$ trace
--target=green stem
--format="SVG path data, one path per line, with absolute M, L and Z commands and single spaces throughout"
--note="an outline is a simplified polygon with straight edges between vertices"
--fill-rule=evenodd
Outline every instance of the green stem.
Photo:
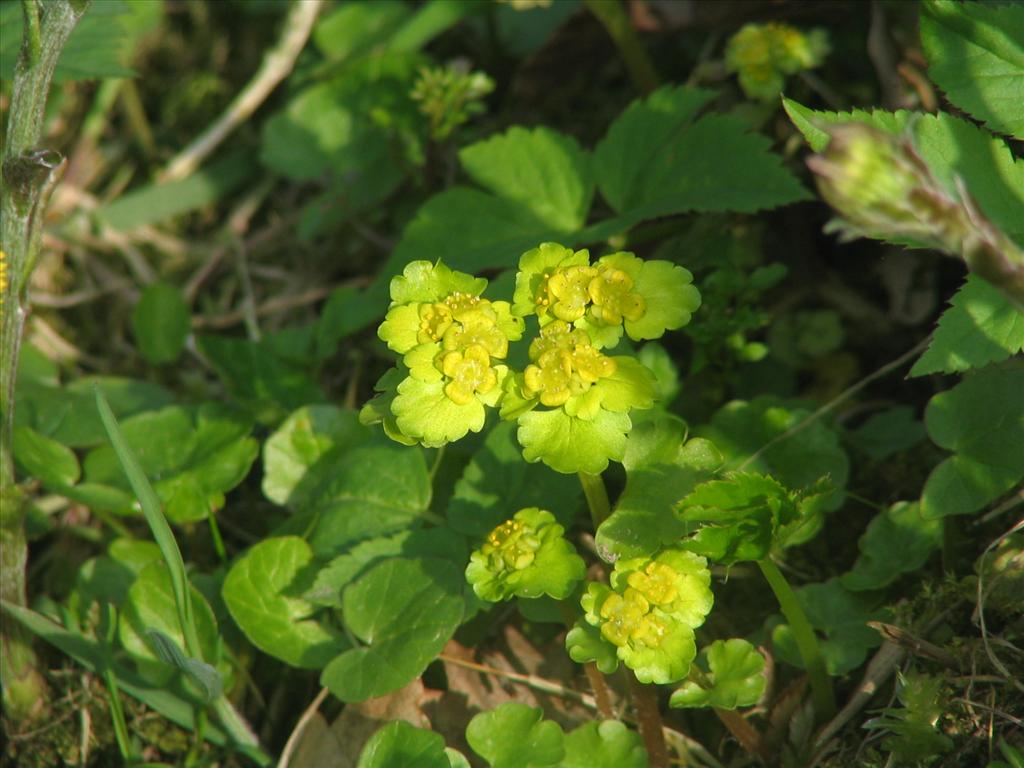
M 807 670 L 810 681 L 815 708 L 815 717 L 820 722 L 830 719 L 834 715 L 836 707 L 833 687 L 814 631 L 794 592 L 778 567 L 768 558 L 757 561 L 763 574 L 776 597 L 782 611 L 792 631 L 801 658 Z
M 587 7 L 597 18 L 606 30 L 618 49 L 634 84 L 642 93 L 648 94 L 659 86 L 659 78 L 653 65 L 637 34 L 623 5 L 619 0 L 584 0 Z
M 590 512 L 595 534 L 600 525 L 611 515 L 610 503 L 606 488 L 601 476 L 580 472 L 578 474 Z
M 43 214 L 48 197 L 63 167 L 56 154 L 39 150 L 48 93 L 59 55 L 76 23 L 89 5 L 87 0 L 51 0 L 43 5 L 34 0 L 23 0 L 24 38 L 12 85 L 0 194 L 0 265 L 3 275 L 0 297 L 0 553 L 0 598 L 19 606 L 26 605 L 25 569 L 27 561 L 23 500 L 16 486 L 13 456 L 14 403 L 18 355 L 28 307 L 27 286 L 40 249 Z M 30 716 L 45 700 L 45 684 L 37 669 L 30 635 L 17 622 L 5 622 L 0 640 L 0 678 L 3 688 L 3 702 L 6 713 L 15 720 Z

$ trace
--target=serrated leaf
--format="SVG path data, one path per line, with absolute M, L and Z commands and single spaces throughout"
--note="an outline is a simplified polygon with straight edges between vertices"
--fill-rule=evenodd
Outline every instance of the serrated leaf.
M 836 435 L 822 420 L 816 421 L 786 439 L 779 439 L 803 420 L 810 413 L 802 407 L 790 407 L 774 396 L 760 396 L 748 402 L 737 400 L 723 406 L 713 417 L 710 424 L 695 431 L 698 435 L 710 439 L 725 457 L 724 469 L 750 471 L 772 476 L 792 490 L 806 490 L 826 476 L 836 491 L 819 496 L 813 503 L 815 508 L 827 511 L 837 508 L 843 501 L 841 489 L 845 486 L 849 471 L 849 463 Z M 780 440 L 768 447 L 769 442 Z
M 257 648 L 295 667 L 320 669 L 348 645 L 337 630 L 312 616 L 318 607 L 301 597 L 313 558 L 311 547 L 299 537 L 278 537 L 264 540 L 246 552 L 230 569 L 222 587 L 222 596 L 232 617 L 247 637 Z
M 869 649 L 881 644 L 881 635 L 866 625 L 868 621 L 886 618 L 886 614 L 875 609 L 876 602 L 870 595 L 853 593 L 843 588 L 838 579 L 834 578 L 824 583 L 806 585 L 793 591 L 813 628 L 825 634 L 826 639 L 818 641 L 830 675 L 839 676 L 848 673 L 862 664 Z M 785 624 L 776 624 L 770 633 L 777 653 L 787 663 L 804 668 L 791 629 Z
M 447 518 L 452 527 L 470 536 L 480 539 L 521 508 L 538 507 L 551 510 L 560 524 L 567 528 L 571 526 L 581 505 L 582 492 L 578 479 L 553 472 L 541 465 L 527 463 L 523 458 L 515 436 L 515 424 L 505 421 L 495 426 L 487 435 L 481 448 L 475 453 L 456 484 L 447 512 Z
M 1024 349 L 1024 313 L 1008 300 L 1005 295 L 986 281 L 975 275 L 969 275 L 965 283 L 950 301 L 950 308 L 945 311 L 939 321 L 928 348 L 911 369 L 909 376 L 918 376 L 936 373 L 956 373 L 1002 361 Z
M 362 750 L 356 768 L 450 768 L 450 762 L 446 755 L 444 738 L 439 734 L 413 726 L 404 721 L 399 720 L 388 724 L 380 729 L 371 737 Z
M 145 288 L 133 312 L 132 321 L 133 332 L 143 356 L 151 363 L 162 364 L 173 362 L 181 354 L 190 329 L 191 313 L 182 293 L 176 286 L 163 282 L 155 282 Z
M 784 548 L 794 541 L 798 543 L 807 540 L 806 527 L 819 528 L 822 522 L 817 519 L 811 506 L 803 504 L 799 493 L 792 492 L 772 477 L 751 473 L 731 472 L 722 479 L 705 482 L 699 485 L 680 502 L 678 515 L 689 535 L 680 546 L 725 565 L 764 559 L 773 548 Z
M 1024 367 L 1017 365 L 1000 368 L 988 368 L 970 375 L 955 387 L 932 398 L 925 412 L 925 423 L 930 437 L 939 446 L 955 452 L 931 472 L 922 491 L 921 512 L 927 518 L 976 512 L 1021 481 L 1024 476 Z
M 1001 229 L 1024 247 L 1024 159 L 1015 157 L 1006 143 L 969 121 L 943 113 L 935 115 L 923 115 L 914 122 L 913 127 L 916 148 L 935 176 L 953 194 L 957 194 L 956 179 L 960 179 L 983 212 Z
M 708 440 L 694 439 L 684 443 L 686 424 L 674 416 L 664 415 L 653 421 L 636 425 L 629 434 L 623 461 L 627 477 L 626 487 L 619 498 L 611 515 L 598 529 L 596 539 L 598 550 L 605 559 L 651 555 L 662 545 L 678 540 L 685 532 L 685 526 L 672 512 L 674 505 L 702 481 L 709 478 L 720 465 L 723 458 Z
M 212 512 L 223 506 L 225 494 L 245 478 L 258 452 L 258 444 L 250 435 L 252 424 L 248 419 L 218 405 L 207 403 L 194 410 L 175 406 L 141 414 L 125 420 L 120 426 L 126 441 L 137 455 L 143 471 L 151 480 L 169 521 L 181 523 L 204 519 Z M 86 481 L 120 488 L 130 488 L 112 447 L 103 446 L 90 452 L 84 460 Z
M 898 502 L 876 516 L 858 542 L 860 554 L 851 570 L 841 576 L 840 581 L 844 588 L 855 591 L 881 589 L 894 581 L 902 574 L 915 571 L 925 563 L 933 551 L 941 545 L 942 527 L 940 521 L 927 519 L 922 516 L 919 503 Z
M 682 127 L 691 123 L 699 110 L 714 97 L 713 91 L 667 86 L 656 91 L 645 99 L 634 101 L 612 124 L 595 150 L 595 166 L 598 184 L 605 199 L 619 212 L 635 206 L 642 195 L 646 180 L 663 160 Z
M 590 155 L 570 137 L 544 127 L 529 130 L 514 126 L 505 133 L 465 147 L 459 153 L 460 164 L 473 180 L 499 197 L 521 203 L 542 221 L 556 230 L 571 232 L 583 226 L 589 210 L 594 190 Z
M 466 729 L 466 738 L 473 750 L 487 761 L 491 768 L 552 768 L 559 765 L 564 756 L 564 735 L 558 724 L 543 719 L 542 710 L 510 701 L 492 710 L 480 713 L 473 717 Z
M 821 110 L 812 110 L 790 99 L 783 97 L 783 106 L 791 120 L 804 137 L 811 149 L 816 152 L 821 152 L 829 143 L 830 135 L 820 126 L 851 122 L 864 123 L 889 133 L 898 134 L 904 130 L 916 113 L 905 110 L 893 112 L 878 109 L 870 110 L 855 109 L 851 111 L 838 112 Z
M 367 645 L 343 653 L 328 664 L 321 676 L 321 683 L 343 701 L 360 701 L 396 690 L 419 676 L 452 636 L 463 615 L 463 574 L 452 563 L 440 560 L 411 560 L 396 558 L 377 564 L 346 589 L 343 598 L 344 621 L 350 631 Z
M 627 728 L 624 723 L 614 720 L 591 721 L 566 734 L 564 740 L 565 756 L 558 768 L 647 768 L 649 764 L 646 752 L 639 734 Z
M 740 707 L 750 706 L 757 702 L 764 690 L 766 684 L 764 656 L 747 640 L 733 638 L 728 640 L 717 640 L 701 650 L 696 662 L 704 672 L 704 678 L 699 682 L 687 681 L 671 696 L 669 706 L 675 708 L 712 707 L 731 710 Z
M 81 473 L 77 458 L 72 451 L 60 443 L 24 425 L 15 426 L 13 437 L 13 452 L 15 461 L 28 475 L 35 478 L 49 487 L 71 486 L 77 482 Z
M 995 131 L 1008 134 L 1018 139 L 1024 138 L 1024 7 L 1018 4 L 990 5 L 979 3 L 959 3 L 948 0 L 931 0 L 921 5 L 920 26 L 921 40 L 929 63 L 928 72 L 933 81 L 941 87 L 953 103 Z
M 372 439 L 373 433 L 361 425 L 355 412 L 328 405 L 313 405 L 299 409 L 290 415 L 264 443 L 263 454 L 264 476 L 262 486 L 264 495 L 274 503 L 300 508 L 314 498 L 325 479 L 322 466 L 331 464 L 330 453 L 357 446 Z

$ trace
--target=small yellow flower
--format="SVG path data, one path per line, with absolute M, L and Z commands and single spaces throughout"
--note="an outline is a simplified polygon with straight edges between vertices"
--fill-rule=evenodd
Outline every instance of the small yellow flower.
M 625 271 L 612 268 L 603 268 L 597 276 L 592 279 L 588 285 L 588 292 L 593 305 L 591 312 L 598 321 L 606 325 L 620 325 L 624 318 L 634 322 L 644 315 L 646 303 L 641 295 L 633 290 L 634 281 Z
M 490 357 L 486 349 L 479 345 L 471 345 L 463 351 L 452 351 L 441 354 L 441 371 L 451 380 L 444 386 L 444 391 L 450 400 L 459 405 L 465 405 L 472 402 L 476 393 L 485 394 L 493 389 L 497 383 L 497 376 L 490 364 Z
M 573 322 L 583 317 L 590 302 L 589 284 L 597 275 L 597 270 L 589 266 L 573 266 L 559 269 L 546 280 L 547 293 L 552 297 L 549 309 L 559 319 L 568 322 Z
M 505 358 L 508 352 L 508 338 L 496 324 L 495 312 L 489 308 L 489 302 L 482 302 L 480 307 L 471 311 L 460 312 L 461 317 L 460 322 L 451 325 L 444 334 L 442 346 L 447 351 L 465 349 L 474 345 L 483 347 L 492 357 Z
M 533 563 L 537 552 L 541 545 L 541 541 L 535 534 L 531 527 L 526 526 L 520 521 L 512 519 L 501 524 L 488 535 L 487 540 L 481 549 L 482 554 L 486 556 L 491 569 L 496 572 L 504 570 L 522 570 Z
M 419 343 L 429 343 L 439 341 L 448 329 L 452 326 L 453 320 L 452 312 L 445 303 L 434 303 L 432 304 L 421 304 L 419 308 L 420 324 L 417 339 Z

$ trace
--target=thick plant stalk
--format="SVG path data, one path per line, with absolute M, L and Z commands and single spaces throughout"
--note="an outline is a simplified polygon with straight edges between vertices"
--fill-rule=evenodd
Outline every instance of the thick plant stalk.
M 26 288 L 40 249 L 43 216 L 48 198 L 65 165 L 57 153 L 39 149 L 48 92 L 60 51 L 92 0 L 50 0 L 44 4 L 33 0 L 23 0 L 24 34 L 21 51 L 14 75 L 2 169 L 3 181 L 0 197 L 0 254 L 2 293 L 0 297 L 0 598 L 21 607 L 26 604 L 25 574 L 27 551 L 24 529 L 24 506 L 15 482 L 13 450 L 14 399 L 18 356 L 28 305 Z M 35 665 L 30 636 L 17 622 L 5 622 L 0 640 L 0 675 L 5 713 L 17 720 L 35 713 L 44 700 L 45 684 Z
M 833 688 L 813 629 L 788 582 L 777 566 L 768 557 L 757 562 L 779 603 L 782 612 L 789 624 L 800 656 L 808 672 L 815 709 L 815 718 L 817 722 L 827 721 L 835 714 L 836 708 Z
M 629 687 L 630 696 L 633 703 L 641 736 L 644 742 L 651 768 L 669 768 L 669 761 L 663 726 L 655 687 L 638 681 L 632 671 L 627 669 L 625 671 Z

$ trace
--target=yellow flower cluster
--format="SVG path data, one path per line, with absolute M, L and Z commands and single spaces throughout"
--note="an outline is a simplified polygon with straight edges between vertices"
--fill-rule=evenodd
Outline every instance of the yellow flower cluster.
M 568 323 L 573 323 L 584 317 L 589 307 L 591 317 L 599 323 L 606 325 L 619 325 L 624 319 L 637 320 L 643 315 L 646 307 L 643 297 L 633 290 L 635 281 L 623 271 L 600 263 L 593 265 L 580 265 L 560 267 L 544 272 L 535 297 L 537 315 L 542 318 L 549 314 Z
M 498 326 L 498 317 L 491 302 L 472 294 L 456 291 L 440 302 L 421 304 L 419 308 L 420 321 L 417 341 L 422 344 L 440 343 L 441 348 L 434 358 L 434 364 L 448 379 L 444 391 L 449 399 L 460 405 L 468 404 L 477 393 L 485 394 L 494 389 L 498 380 L 497 373 L 492 365 L 492 358 L 504 359 L 508 352 L 508 338 Z
M 541 329 L 540 334 L 530 345 L 529 354 L 532 362 L 524 371 L 524 394 L 528 397 L 538 397 L 543 405 L 554 407 L 561 406 L 573 396 L 585 392 L 598 380 L 613 375 L 616 369 L 615 361 L 602 353 L 592 345 L 589 335 L 585 330 L 572 328 L 567 321 L 559 319 Z
M 522 570 L 533 563 L 542 542 L 535 534 L 533 528 L 516 519 L 510 519 L 497 527 L 490 533 L 480 551 L 486 557 L 490 570 L 496 573 L 501 571 Z
M 658 647 L 667 630 L 667 621 L 653 612 L 653 607 L 667 606 L 674 602 L 678 596 L 675 571 L 667 565 L 652 561 L 642 570 L 631 573 L 627 579 L 628 586 L 621 595 L 614 593 L 607 598 L 601 607 L 600 614 L 605 621 L 601 626 L 601 633 L 610 642 L 621 648 L 631 641 L 650 647 Z

